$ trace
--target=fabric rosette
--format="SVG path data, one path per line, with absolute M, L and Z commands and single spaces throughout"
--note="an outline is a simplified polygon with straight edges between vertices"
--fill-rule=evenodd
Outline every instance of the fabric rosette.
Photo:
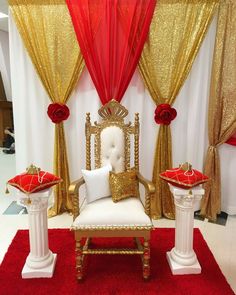
M 53 103 L 48 106 L 48 108 L 47 113 L 52 122 L 56 124 L 60 123 L 68 118 L 70 114 L 70 111 L 67 105 L 58 103 Z
M 171 121 L 175 119 L 177 115 L 177 111 L 168 104 L 161 104 L 156 107 L 155 114 L 154 118 L 157 124 L 169 125 L 171 122 Z

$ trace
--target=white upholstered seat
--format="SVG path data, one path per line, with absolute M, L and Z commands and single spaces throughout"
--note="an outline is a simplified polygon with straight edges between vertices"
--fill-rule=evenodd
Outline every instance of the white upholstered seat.
M 122 228 L 127 227 L 152 227 L 151 221 L 148 215 L 144 211 L 143 205 L 139 199 L 135 198 L 131 198 L 123 200 L 115 204 L 110 197 L 106 198 L 100 199 L 91 203 L 83 205 L 81 209 L 80 215 L 74 220 L 72 227 L 76 229 L 90 229 L 94 227 L 98 228 L 111 227 L 111 228 L 118 227 Z

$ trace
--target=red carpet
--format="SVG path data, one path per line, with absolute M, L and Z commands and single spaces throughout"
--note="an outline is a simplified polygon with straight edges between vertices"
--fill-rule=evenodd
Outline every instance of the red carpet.
M 0 294 L 7 295 L 21 294 L 26 295 L 31 294 L 56 294 L 70 295 L 79 294 L 83 295 L 90 294 L 110 294 L 114 295 L 119 294 L 151 294 L 177 295 L 181 294 L 186 295 L 225 295 L 234 293 L 226 281 L 199 230 L 195 228 L 194 241 L 194 247 L 200 263 L 202 267 L 202 273 L 198 275 L 173 276 L 169 268 L 166 258 L 166 251 L 173 247 L 174 235 L 174 229 L 155 229 L 152 234 L 151 265 L 152 277 L 147 283 L 142 280 L 141 262 L 139 256 L 113 256 L 103 255 L 89 256 L 87 262 L 87 274 L 84 283 L 77 283 L 75 276 L 74 242 L 73 233 L 68 230 L 62 229 L 49 230 L 49 236 L 50 248 L 53 252 L 58 254 L 57 262 L 54 277 L 50 279 L 21 279 L 21 271 L 29 251 L 28 240 L 28 231 L 22 230 L 18 231 L 0 267 Z M 95 243 L 100 242 L 98 239 Z

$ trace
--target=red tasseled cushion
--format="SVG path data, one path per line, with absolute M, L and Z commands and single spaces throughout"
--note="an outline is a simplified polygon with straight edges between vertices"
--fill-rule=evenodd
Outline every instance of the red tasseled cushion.
M 187 170 L 183 169 L 180 165 L 180 167 L 171 169 L 161 173 L 160 176 L 162 179 L 173 185 L 184 189 L 188 189 L 208 181 L 209 179 L 208 177 L 199 171 L 194 169 Z
M 23 192 L 26 193 L 32 193 L 40 191 L 48 188 L 62 181 L 60 178 L 50 173 L 42 171 L 40 171 L 36 174 L 29 174 L 26 172 L 16 176 L 8 181 L 7 183 L 17 188 Z

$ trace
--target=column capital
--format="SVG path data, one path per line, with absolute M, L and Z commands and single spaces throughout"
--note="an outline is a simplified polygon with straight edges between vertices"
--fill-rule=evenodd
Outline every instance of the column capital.
M 192 208 L 195 202 L 201 199 L 204 194 L 204 189 L 198 186 L 191 189 L 183 189 L 176 187 L 172 185 L 168 185 L 170 186 L 171 193 L 173 194 L 175 203 L 176 206 L 184 208 Z
M 53 189 L 46 189 L 46 190 L 34 193 L 28 194 L 26 194 L 20 191 L 17 191 L 17 197 L 19 201 L 19 203 L 26 207 L 27 208 L 29 212 L 34 213 L 32 212 L 37 212 L 45 209 L 45 207 L 47 208 L 48 203 L 48 199 L 51 194 L 52 190 Z
M 169 184 L 170 189 L 173 195 L 177 197 L 178 196 L 182 197 L 180 196 L 193 195 L 195 197 L 204 195 L 205 191 L 202 187 L 198 186 L 194 187 L 190 189 L 185 189 L 179 188 Z

